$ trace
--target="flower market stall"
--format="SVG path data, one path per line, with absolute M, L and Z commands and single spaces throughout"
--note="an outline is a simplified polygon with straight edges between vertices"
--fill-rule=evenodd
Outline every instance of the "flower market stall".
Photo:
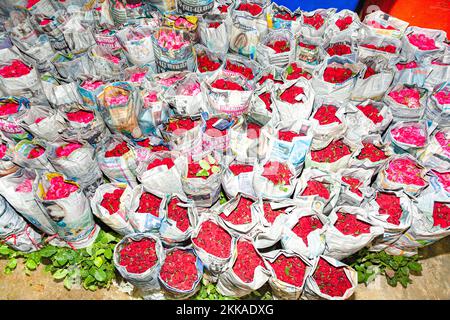
M 380 274 L 388 275 L 388 284 L 408 286 L 410 272 L 421 272 L 417 251 L 450 235 L 450 47 L 446 32 L 413 25 L 378 10 L 361 20 L 355 12 L 344 9 L 291 10 L 268 0 L 141 1 L 111 0 L 26 0 L 1 3 L 0 28 L 0 258 L 7 259 L 6 274 L 16 269 L 18 258 L 24 258 L 27 273 L 42 265 L 69 290 L 77 285 L 92 291 L 114 284 L 145 299 L 201 299 L 212 295 L 217 299 L 257 298 L 290 299 L 351 299 L 358 283 L 368 283 Z

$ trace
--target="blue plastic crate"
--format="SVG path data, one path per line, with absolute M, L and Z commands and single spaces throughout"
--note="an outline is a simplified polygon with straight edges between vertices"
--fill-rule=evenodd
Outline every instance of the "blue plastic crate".
M 359 0 L 276 0 L 272 1 L 278 4 L 286 7 L 293 11 L 299 7 L 305 11 L 312 11 L 316 9 L 323 8 L 337 8 L 339 11 L 343 9 L 347 9 L 355 11 L 357 8 Z

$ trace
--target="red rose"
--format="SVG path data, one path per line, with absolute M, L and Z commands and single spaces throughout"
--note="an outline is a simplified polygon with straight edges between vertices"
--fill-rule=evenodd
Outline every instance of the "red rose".
M 318 108 L 314 116 L 314 119 L 318 120 L 320 125 L 325 125 L 336 122 L 341 124 L 341 121 L 336 117 L 336 113 L 338 109 L 336 106 L 332 105 L 326 105 L 324 104 Z
M 141 239 L 143 240 L 136 241 L 129 239 L 128 243 L 120 250 L 120 255 L 119 264 L 125 267 L 128 272 L 140 274 L 146 271 L 154 266 L 158 262 L 158 258 L 156 252 L 156 244 L 155 240 L 147 238 Z

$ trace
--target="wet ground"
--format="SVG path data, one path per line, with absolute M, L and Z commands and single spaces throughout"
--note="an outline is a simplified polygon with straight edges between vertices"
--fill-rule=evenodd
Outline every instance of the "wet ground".
M 430 246 L 419 251 L 425 257 L 422 261 L 423 270 L 421 276 L 412 276 L 413 283 L 405 289 L 400 285 L 394 288 L 388 285 L 384 276 L 379 276 L 369 286 L 359 285 L 353 297 L 355 300 L 378 299 L 450 299 L 450 236 Z M 63 284 L 54 281 L 50 274 L 40 268 L 27 277 L 23 271 L 23 265 L 19 263 L 18 269 L 8 276 L 0 271 L 0 300 L 9 299 L 34 299 L 41 300 L 46 299 L 59 300 L 68 299 L 72 300 L 85 299 L 93 300 L 116 299 L 132 299 L 127 293 L 120 292 L 116 287 L 98 290 L 94 292 L 88 291 L 81 288 L 76 288 L 69 291 L 64 288 Z M 0 270 L 4 269 L 5 261 L 0 259 Z

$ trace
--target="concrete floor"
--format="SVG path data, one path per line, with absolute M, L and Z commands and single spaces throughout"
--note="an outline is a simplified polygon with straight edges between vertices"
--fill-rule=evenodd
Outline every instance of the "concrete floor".
M 380 276 L 368 286 L 359 285 L 352 299 L 358 300 L 377 299 L 450 299 L 450 236 L 431 246 L 420 250 L 420 254 L 424 256 L 422 263 L 423 268 L 422 275 L 412 277 L 413 282 L 406 290 L 400 285 L 394 288 L 388 285 L 384 277 Z M 25 275 L 23 271 L 23 265 L 19 263 L 17 270 L 8 276 L 0 272 L 0 300 L 17 299 L 24 299 L 39 300 L 43 299 L 62 300 L 76 300 L 80 299 L 93 300 L 126 299 L 132 299 L 128 294 L 121 292 L 113 286 L 108 290 L 104 289 L 93 292 L 87 291 L 81 288 L 69 291 L 65 289 L 62 283 L 55 282 L 50 275 L 40 268 L 29 276 Z M 4 268 L 5 260 L 0 260 L 0 271 Z

